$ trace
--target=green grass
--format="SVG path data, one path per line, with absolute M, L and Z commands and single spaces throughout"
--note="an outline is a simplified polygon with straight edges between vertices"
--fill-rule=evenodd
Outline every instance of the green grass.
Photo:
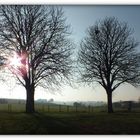
M 59 105 L 51 105 L 35 104 L 35 108 L 38 113 L 30 114 L 23 113 L 25 112 L 25 104 L 11 104 L 11 109 L 9 109 L 9 105 L 5 104 L 0 104 L 0 134 L 140 134 L 140 109 L 138 110 L 134 110 L 133 108 L 132 112 L 128 112 L 127 109 L 117 109 L 116 108 L 115 113 L 111 114 L 106 113 L 106 107 L 97 107 L 91 108 L 90 113 L 88 107 L 78 107 L 77 111 L 76 113 L 76 108 L 72 106 L 69 106 L 69 110 L 67 110 L 67 106 L 63 105 L 61 105 L 61 111 Z M 49 106 L 49 111 L 48 109 Z
M 86 113 L 62 113 L 64 112 L 58 113 L 36 113 L 31 115 L 31 114 L 12 112 L 11 113 L 5 112 L 0 112 L 0 134 L 140 134 L 140 113 L 132 113 L 124 112 L 126 113 L 119 112 L 112 114 L 108 114 L 104 112 Z

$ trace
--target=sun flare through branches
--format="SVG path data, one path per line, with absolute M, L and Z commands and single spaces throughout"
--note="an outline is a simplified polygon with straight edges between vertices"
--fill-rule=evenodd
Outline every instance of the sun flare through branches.
M 14 56 L 9 58 L 9 66 L 11 66 L 15 68 L 21 67 L 22 65 L 21 61 L 21 57 L 20 57 L 15 53 L 14 52 Z
M 27 58 L 25 54 L 19 55 L 18 53 L 14 52 L 12 56 L 7 59 L 8 61 L 7 66 L 9 70 L 13 73 L 17 75 L 23 76 L 27 73 L 28 69 L 28 67 Z

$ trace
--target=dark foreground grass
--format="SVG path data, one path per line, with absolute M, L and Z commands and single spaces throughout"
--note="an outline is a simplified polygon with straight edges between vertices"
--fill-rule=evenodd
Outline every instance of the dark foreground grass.
M 89 113 L 91 114 L 85 113 L 37 113 L 30 115 L 32 114 L 20 113 L 13 113 L 0 112 L 0 134 L 140 134 L 140 113 L 121 113 L 108 114 L 103 112 L 97 113 Z

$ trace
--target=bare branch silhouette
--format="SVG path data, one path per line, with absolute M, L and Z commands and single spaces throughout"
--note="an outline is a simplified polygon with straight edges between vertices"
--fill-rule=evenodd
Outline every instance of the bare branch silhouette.
M 19 5 L 12 5 L 6 6 L 0 6 L 0 39 L 1 45 L 3 49 L 6 54 L 10 55 L 11 58 L 16 57 L 14 64 L 10 64 L 12 60 L 7 64 L 14 75 L 16 75 L 17 79 L 25 88 L 27 93 L 27 97 L 26 110 L 28 112 L 34 112 L 34 94 L 36 86 L 43 86 L 48 88 L 61 85 L 61 83 L 69 79 L 70 72 L 71 66 L 71 61 L 70 57 L 72 53 L 71 44 L 68 38 L 70 33 L 68 24 L 66 26 L 64 15 L 62 9 L 51 6 L 47 6 Z
M 81 75 L 82 82 L 86 83 L 91 84 L 96 81 L 97 82 L 106 90 L 108 102 L 108 112 L 113 112 L 112 101 L 112 92 L 122 84 L 126 82 L 136 86 L 136 85 L 140 84 L 139 83 L 140 72 L 139 74 L 140 63 L 139 65 L 140 56 L 136 49 L 138 45 L 138 44 L 132 37 L 132 31 L 128 26 L 126 23 L 120 23 L 116 18 L 112 17 L 108 17 L 101 21 L 97 22 L 96 25 L 92 26 L 88 29 L 88 33 L 86 38 L 82 41 L 78 59 Z

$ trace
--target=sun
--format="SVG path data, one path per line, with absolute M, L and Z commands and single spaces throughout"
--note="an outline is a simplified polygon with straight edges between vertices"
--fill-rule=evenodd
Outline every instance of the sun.
M 14 52 L 11 56 L 7 58 L 8 62 L 7 60 L 7 67 L 12 73 L 16 75 L 25 76 L 27 73 L 29 69 L 28 58 L 27 53 L 23 53 L 19 55 L 18 53 Z
M 19 57 L 15 52 L 12 58 L 11 56 L 9 59 L 9 65 L 15 68 L 17 68 L 21 66 L 22 65 L 21 61 L 21 57 Z

